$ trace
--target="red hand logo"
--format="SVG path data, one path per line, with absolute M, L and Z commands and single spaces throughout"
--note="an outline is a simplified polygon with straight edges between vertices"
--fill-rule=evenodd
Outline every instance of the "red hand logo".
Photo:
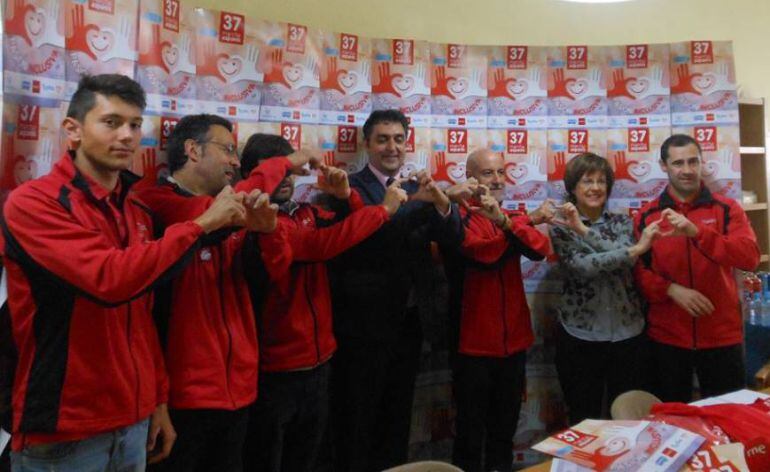
M 595 470 L 605 470 L 611 465 L 620 457 L 628 453 L 631 449 L 627 449 L 620 453 L 615 455 L 604 455 L 600 452 L 606 449 L 602 447 L 590 453 L 580 450 L 574 450 L 569 453 L 569 457 L 582 465 L 586 465 Z
M 291 64 L 283 62 L 283 49 L 274 49 L 269 56 L 269 62 L 267 66 L 267 72 L 264 76 L 264 83 L 280 83 L 290 88 L 289 82 L 285 79 L 283 70 L 284 66 L 291 66 Z
M 157 152 L 155 148 L 149 147 L 144 150 L 142 154 L 142 179 L 136 184 L 137 188 L 148 188 L 154 186 L 158 179 L 156 163 L 157 161 Z
M 446 163 L 446 156 L 445 152 L 436 152 L 434 156 L 434 168 L 433 172 L 431 176 L 434 181 L 443 181 L 453 183 L 454 179 L 450 176 L 449 172 L 451 168 L 455 167 L 457 164 L 453 162 Z
M 139 52 L 138 57 L 138 63 L 147 66 L 156 66 L 160 67 L 168 73 L 170 72 L 167 65 L 163 59 L 162 54 L 165 47 L 173 47 L 170 43 L 165 42 L 161 46 L 160 39 L 160 24 L 153 24 L 152 26 L 150 43 L 146 47 L 145 52 Z
M 515 100 L 515 97 L 510 92 L 508 88 L 509 83 L 515 82 L 515 78 L 510 78 L 506 80 L 503 69 L 501 68 L 497 68 L 494 73 L 489 79 L 489 84 L 488 97 L 507 97 Z
M 35 13 L 35 9 L 34 5 L 25 5 L 25 0 L 13 0 L 13 16 L 5 21 L 5 34 L 8 36 L 19 36 L 24 39 L 28 46 L 32 46 L 31 40 L 28 34 L 25 23 L 27 12 Z
M 98 59 L 89 44 L 87 36 L 89 32 L 94 31 L 99 32 L 100 28 L 94 24 L 85 25 L 84 12 L 84 5 L 74 4 L 67 12 L 66 32 L 65 44 L 67 49 L 71 51 L 76 51 L 84 53 L 94 60 Z
M 607 94 L 608 98 L 624 96 L 632 99 L 636 98 L 628 91 L 627 84 L 637 79 L 633 77 L 627 79 L 625 78 L 623 69 L 618 69 L 613 72 L 613 82 L 612 87 L 607 90 Z
M 448 87 L 448 82 L 451 80 L 457 80 L 453 77 L 446 77 L 446 70 L 444 66 L 439 66 L 434 69 L 434 76 L 431 91 L 431 96 L 445 96 L 454 99 L 455 97 L 450 91 Z
M 326 63 L 326 68 L 322 71 L 323 73 L 321 78 L 320 87 L 323 90 L 337 90 L 344 94 L 345 90 L 339 85 L 339 76 L 342 74 L 347 74 L 347 70 L 337 68 L 337 57 L 328 57 Z
M 566 157 L 564 151 L 559 152 L 555 153 L 553 161 L 553 167 L 551 170 L 551 165 L 549 165 L 548 176 L 548 181 L 556 181 L 563 180 L 565 172 L 566 166 Z
M 218 65 L 219 59 L 229 57 L 225 54 L 216 54 L 215 45 L 215 40 L 211 39 L 205 39 L 199 38 L 196 50 L 196 75 L 211 76 L 216 77 L 223 82 L 227 82 L 219 69 Z
M 381 62 L 377 68 L 376 80 L 372 84 L 372 93 L 390 93 L 400 97 L 402 95 L 394 88 L 393 83 L 394 79 L 403 77 L 402 74 L 397 73 L 391 74 L 390 69 L 390 63 L 386 62 Z
M 333 151 L 326 151 L 323 156 L 323 162 L 326 166 L 339 168 L 343 170 L 347 168 L 347 164 L 343 162 L 336 160 L 336 153 Z M 322 177 L 322 175 L 319 175 L 319 181 Z
M 554 82 L 553 87 L 548 89 L 548 97 L 564 97 L 569 99 L 574 101 L 575 97 L 566 89 L 568 85 L 576 81 L 573 77 L 565 80 L 564 75 L 564 69 L 556 69 L 554 72 L 552 77 Z
M 622 179 L 631 180 L 638 183 L 638 179 L 628 170 L 633 164 L 638 164 L 638 162 L 633 160 L 627 162 L 625 152 L 620 151 L 615 153 L 613 157 L 613 162 L 615 170 L 614 174 L 615 179 Z
M 703 75 L 700 73 L 696 73 L 692 74 L 690 73 L 688 64 L 681 64 L 677 67 L 676 74 L 676 83 L 672 83 L 671 88 L 671 94 L 692 93 L 700 95 L 702 94 L 694 88 L 692 80 Z

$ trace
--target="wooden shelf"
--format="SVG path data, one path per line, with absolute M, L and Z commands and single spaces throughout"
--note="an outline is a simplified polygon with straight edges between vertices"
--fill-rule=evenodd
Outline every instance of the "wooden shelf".
M 765 153 L 765 149 L 764 147 L 756 146 L 741 146 L 740 149 L 740 154 L 743 155 L 764 155 Z
M 768 204 L 766 203 L 754 203 L 752 204 L 742 204 L 742 208 L 746 211 L 754 211 L 767 210 L 768 208 Z

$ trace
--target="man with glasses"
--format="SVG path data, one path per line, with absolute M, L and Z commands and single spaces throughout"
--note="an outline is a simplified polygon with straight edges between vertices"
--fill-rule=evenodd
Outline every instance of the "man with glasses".
M 645 206 L 634 220 L 637 239 L 646 226 L 658 221 L 664 236 L 653 242 L 652 249 L 639 259 L 636 270 L 637 281 L 649 304 L 647 317 L 657 378 L 656 394 L 664 401 L 687 402 L 692 400 L 693 372 L 697 375 L 702 397 L 717 395 L 744 387 L 743 326 L 733 269 L 754 270 L 759 262 L 759 251 L 754 233 L 742 208 L 736 201 L 711 192 L 702 182 L 702 152 L 697 142 L 688 135 L 673 135 L 662 144 L 660 165 L 669 176 L 669 184 L 659 197 Z
M 169 404 L 170 416 L 179 436 L 170 457 L 158 466 L 159 470 L 187 471 L 202 470 L 241 470 L 241 451 L 248 420 L 248 406 L 256 399 L 258 354 L 255 320 L 243 271 L 241 254 L 246 234 L 239 228 L 230 228 L 207 237 L 184 271 L 157 295 L 155 314 L 165 351 L 165 357 L 170 383 Z M 240 165 L 231 123 L 218 116 L 202 114 L 185 117 L 179 121 L 168 140 L 168 162 L 171 175 L 156 186 L 142 190 L 139 195 L 150 208 L 156 221 L 163 227 L 201 213 L 213 202 L 213 197 L 231 185 Z M 287 158 L 278 158 L 258 168 L 236 186 L 237 194 L 251 214 L 245 215 L 246 230 L 272 234 L 259 242 L 264 262 L 274 272 L 288 271 L 288 264 L 281 266 L 289 249 L 282 231 L 275 231 L 277 206 L 269 204 L 269 195 L 294 168 L 297 173 L 310 159 L 308 153 L 295 153 Z

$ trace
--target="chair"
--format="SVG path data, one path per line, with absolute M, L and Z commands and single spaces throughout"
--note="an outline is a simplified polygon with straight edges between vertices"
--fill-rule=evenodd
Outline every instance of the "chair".
M 436 461 L 421 461 L 419 462 L 409 463 L 386 470 L 382 472 L 463 472 L 462 469 L 447 463 Z
M 632 390 L 619 395 L 613 402 L 610 409 L 610 413 L 613 420 L 640 420 L 648 416 L 653 405 L 662 401 L 652 394 L 645 391 L 637 390 Z

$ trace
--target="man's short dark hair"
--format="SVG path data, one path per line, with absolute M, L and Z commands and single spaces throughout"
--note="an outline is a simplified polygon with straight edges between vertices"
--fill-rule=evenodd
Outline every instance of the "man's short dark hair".
M 375 125 L 382 123 L 400 123 L 403 127 L 405 134 L 408 130 L 409 126 L 409 120 L 400 110 L 394 109 L 389 109 L 385 110 L 378 110 L 371 113 L 367 119 L 363 126 L 363 131 L 364 139 L 368 140 Z
M 608 198 L 610 196 L 614 182 L 614 172 L 608 161 L 604 158 L 593 153 L 581 153 L 573 158 L 568 162 L 565 170 L 564 181 L 566 193 L 566 199 L 574 204 L 577 203 L 574 191 L 578 183 L 583 176 L 597 171 L 602 172 L 605 178 L 607 187 L 606 189 Z
M 256 166 L 263 160 L 275 157 L 286 156 L 290 155 L 295 151 L 289 142 L 284 138 L 278 135 L 259 133 L 254 133 L 247 141 L 243 149 L 241 156 L 241 171 L 243 178 L 247 177 Z
M 97 94 L 107 97 L 116 96 L 125 102 L 144 110 L 146 103 L 145 93 L 140 84 L 126 76 L 118 74 L 103 74 L 99 75 L 85 75 L 81 77 L 77 89 L 73 95 L 67 111 L 67 117 L 83 122 L 86 115 L 95 105 Z
M 665 164 L 669 156 L 669 147 L 682 147 L 690 145 L 695 145 L 698 151 L 698 157 L 702 156 L 702 149 L 698 142 L 691 136 L 684 134 L 674 134 L 666 139 L 661 146 L 661 159 Z
M 199 143 L 205 142 L 208 136 L 209 131 L 212 126 L 217 125 L 225 127 L 228 131 L 232 132 L 232 124 L 226 119 L 216 115 L 208 114 L 187 115 L 179 121 L 169 136 L 167 144 L 167 156 L 169 171 L 172 174 L 183 167 L 188 158 L 185 152 L 185 141 L 192 139 Z

